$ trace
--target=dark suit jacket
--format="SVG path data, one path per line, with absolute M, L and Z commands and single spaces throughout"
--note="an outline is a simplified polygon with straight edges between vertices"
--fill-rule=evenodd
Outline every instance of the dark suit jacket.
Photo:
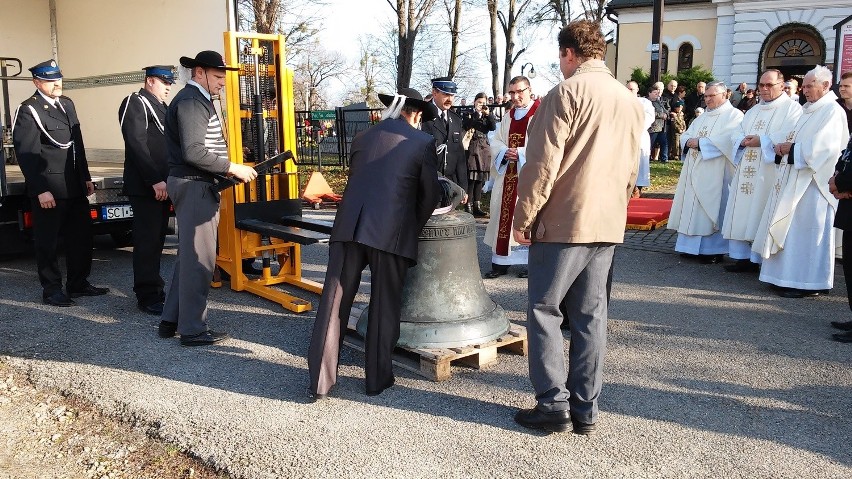
M 166 105 L 143 88 L 125 98 L 120 105 L 118 114 L 125 145 L 124 186 L 124 195 L 153 197 L 152 185 L 166 181 L 169 173 L 168 156 L 164 133 L 165 118 L 167 109 Z M 147 100 L 153 111 L 143 102 L 143 98 Z
M 850 137 L 848 144 L 842 153 L 834 169 L 838 172 L 835 178 L 835 184 L 839 192 L 843 193 L 852 191 L 852 137 Z M 834 221 L 834 226 L 844 231 L 852 231 L 852 199 L 840 199 Z
M 19 164 L 24 175 L 28 197 L 33 198 L 44 192 L 50 191 L 56 199 L 78 198 L 85 195 L 86 191 L 85 183 L 91 180 L 79 123 L 74 105 L 70 98 L 61 95 L 59 99 L 64 111 L 49 104 L 42 95 L 37 92 L 21 104 L 17 110 L 13 130 L 13 142 Z M 67 144 L 73 140 L 73 145 L 65 150 L 48 139 L 48 134 L 58 144 Z M 44 128 L 44 132 L 39 126 L 36 117 Z
M 387 119 L 356 135 L 351 145 L 349 179 L 337 212 L 330 241 L 357 242 L 376 249 L 404 257 L 416 265 L 418 236 L 440 199 L 440 188 L 437 171 L 437 156 L 432 137 L 412 127 L 402 119 Z
M 448 110 L 449 124 L 449 130 L 443 120 L 439 118 L 428 122 L 424 122 L 422 126 L 423 131 L 433 136 L 436 148 L 446 145 L 445 154 L 438 154 L 438 171 L 449 179 L 467 190 L 468 176 L 466 158 L 462 140 L 464 135 L 463 122 L 462 118 L 452 110 Z

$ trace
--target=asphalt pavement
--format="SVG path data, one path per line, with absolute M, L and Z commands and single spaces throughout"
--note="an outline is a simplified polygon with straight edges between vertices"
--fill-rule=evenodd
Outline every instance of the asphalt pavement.
M 240 478 L 323 477 L 461 477 L 484 478 L 603 477 L 852 478 L 852 345 L 832 342 L 829 321 L 851 319 L 839 266 L 832 295 L 806 299 L 778 298 L 755 275 L 726 273 L 721 265 L 701 265 L 673 253 L 674 234 L 665 231 L 627 232 L 625 245 L 618 246 L 608 334 L 608 348 L 597 435 L 586 437 L 567 433 L 546 435 L 522 429 L 511 419 L 517 409 L 535 405 L 524 357 L 501 353 L 496 363 L 483 370 L 453 367 L 451 380 L 437 383 L 398 369 L 396 385 L 377 398 L 364 395 L 362 353 L 345 347 L 341 357 L 340 380 L 329 400 L 308 403 L 306 353 L 315 312 L 295 314 L 257 296 L 224 288 L 210 291 L 210 327 L 231 332 L 233 339 L 213 347 L 183 348 L 177 339 L 159 339 L 155 331 L 159 319 L 137 311 L 132 290 L 131 248 L 110 249 L 108 238 L 97 244 L 91 282 L 112 288 L 107 296 L 79 299 L 76 307 L 58 308 L 42 305 L 34 258 L 22 257 L 0 262 L 0 353 L 3 361 L 28 373 L 36 384 L 77 396 Z M 511 275 L 484 282 L 487 291 L 515 324 L 526 325 L 526 280 Z M 328 249 L 324 244 L 302 248 L 303 275 L 322 282 Z M 176 237 L 169 237 L 163 266 L 164 276 L 170 275 L 176 252 Z M 490 253 L 481 242 L 484 222 L 477 227 L 479 266 L 487 272 Z M 284 288 L 317 306 L 318 295 L 291 288 Z M 358 302 L 366 302 L 369 275 L 365 273 Z M 305 210 L 305 215 L 329 218 L 330 212 Z

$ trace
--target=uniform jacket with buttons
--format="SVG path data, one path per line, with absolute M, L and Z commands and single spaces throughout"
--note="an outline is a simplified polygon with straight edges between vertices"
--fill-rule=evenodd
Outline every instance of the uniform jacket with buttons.
M 439 117 L 431 121 L 424 122 L 422 126 L 423 131 L 433 136 L 438 153 L 438 171 L 452 181 L 466 190 L 468 181 L 467 161 L 462 140 L 464 135 L 463 120 L 458 114 L 451 110 L 447 110 L 449 125 Z M 442 151 L 442 145 L 446 145 L 446 150 Z
M 24 176 L 28 196 L 33 198 L 48 191 L 57 199 L 66 199 L 86 196 L 86 182 L 91 180 L 79 122 L 74 104 L 69 97 L 61 96 L 57 101 L 61 103 L 62 109 L 50 105 L 44 97 L 36 91 L 33 95 L 22 103 L 16 112 L 13 129 L 13 142 L 17 158 Z M 61 147 L 74 142 L 66 148 Z
M 134 196 L 154 196 L 152 185 L 166 181 L 169 173 L 168 154 L 165 140 L 164 129 L 167 106 L 144 88 L 124 98 L 119 108 L 118 115 L 125 146 L 124 181 L 124 194 Z

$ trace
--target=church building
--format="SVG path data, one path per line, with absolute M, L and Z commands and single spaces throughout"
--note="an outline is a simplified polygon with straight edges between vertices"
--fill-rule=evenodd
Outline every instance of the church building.
M 816 65 L 834 66 L 838 26 L 849 22 L 852 11 L 852 1 L 807 0 L 665 0 L 660 49 L 661 70 L 673 74 L 696 65 L 711 70 L 715 78 L 733 86 L 743 81 L 754 88 L 761 71 L 775 67 L 787 76 L 802 76 Z M 612 0 L 607 7 L 609 18 L 617 21 L 615 69 L 616 78 L 623 82 L 629 79 L 632 70 L 638 66 L 647 72 L 651 66 L 653 0 Z

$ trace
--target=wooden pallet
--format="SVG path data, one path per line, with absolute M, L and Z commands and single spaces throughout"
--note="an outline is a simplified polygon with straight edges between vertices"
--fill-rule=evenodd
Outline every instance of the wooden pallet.
M 495 340 L 481 344 L 455 348 L 437 348 L 433 349 L 407 348 L 397 347 L 394 351 L 392 364 L 437 382 L 448 380 L 451 376 L 451 366 L 454 362 L 458 365 L 462 365 L 480 369 L 497 361 L 497 351 L 510 352 L 524 356 L 528 354 L 527 332 L 524 327 L 511 324 L 508 332 Z M 348 333 L 344 340 L 344 344 L 364 353 L 364 341 L 355 330 L 355 325 L 362 309 L 353 308 L 348 325 Z

